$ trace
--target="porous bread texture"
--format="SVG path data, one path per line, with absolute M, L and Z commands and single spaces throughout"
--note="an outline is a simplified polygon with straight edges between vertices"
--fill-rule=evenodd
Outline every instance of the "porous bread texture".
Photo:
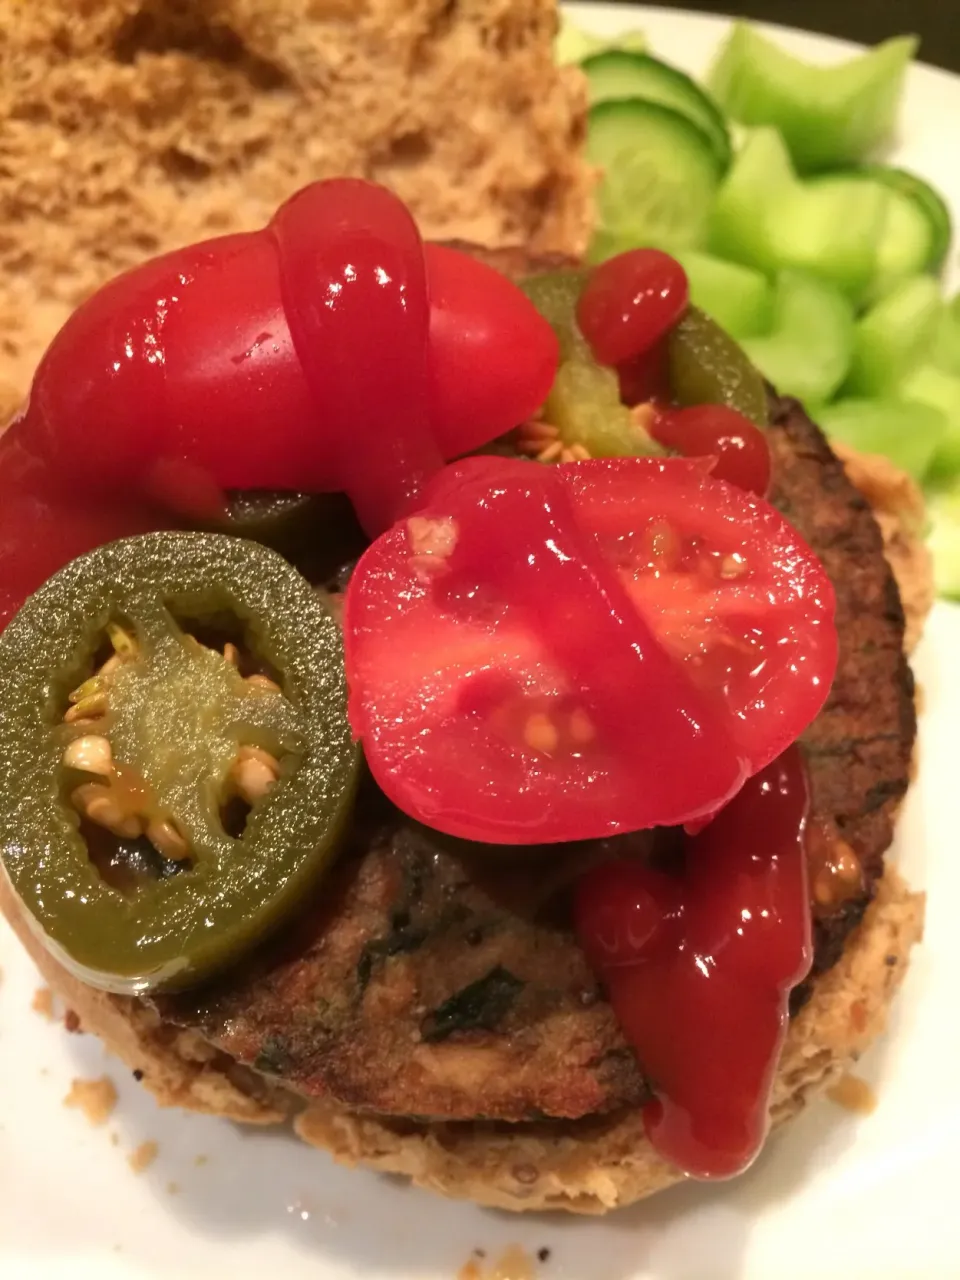
M 410 205 L 426 238 L 463 238 L 481 244 L 522 244 L 532 252 L 581 254 L 590 233 L 594 177 L 583 156 L 586 92 L 579 70 L 555 68 L 551 51 L 558 15 L 551 0 L 0 0 L 0 422 L 24 393 L 40 354 L 71 309 L 107 278 L 159 252 L 203 238 L 262 225 L 281 201 L 310 180 L 342 174 L 366 177 L 389 185 Z

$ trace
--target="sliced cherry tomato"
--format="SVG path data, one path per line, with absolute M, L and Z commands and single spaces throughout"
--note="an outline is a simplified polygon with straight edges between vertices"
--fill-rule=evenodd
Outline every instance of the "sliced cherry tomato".
M 0 631 L 30 594 L 71 560 L 107 542 L 161 527 L 156 513 L 144 507 L 131 507 L 120 501 L 108 504 L 59 490 L 41 464 L 24 450 L 15 424 L 0 441 Z
M 351 721 L 379 785 L 404 811 L 449 834 L 490 842 L 527 843 L 589 838 L 707 816 L 797 736 L 821 708 L 837 662 L 832 589 L 816 557 L 772 507 L 708 476 L 696 461 L 629 458 L 543 468 L 486 457 L 444 472 L 416 516 L 397 525 L 368 548 L 351 580 L 344 616 Z
M 657 412 L 649 431 L 659 443 L 686 456 L 712 456 L 717 459 L 712 474 L 719 479 L 726 480 L 744 490 L 764 496 L 769 490 L 772 462 L 768 440 L 761 429 L 743 415 L 727 406 L 706 404 L 677 409 L 662 409 Z
M 510 279 L 486 264 L 444 245 L 424 245 L 431 307 L 430 326 L 432 393 L 432 419 L 444 457 L 451 458 L 471 452 L 530 418 L 547 400 L 557 369 L 560 349 L 554 329 Z
M 617 366 L 653 348 L 679 320 L 689 306 L 689 286 L 685 271 L 679 262 L 660 250 L 640 248 L 617 255 L 596 267 L 583 288 L 577 306 L 578 325 L 599 363 Z

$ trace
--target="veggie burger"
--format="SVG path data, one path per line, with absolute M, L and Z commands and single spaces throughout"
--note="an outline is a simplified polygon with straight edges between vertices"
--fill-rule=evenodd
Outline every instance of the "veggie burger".
M 355 178 L 312 183 L 284 203 L 263 230 L 205 241 L 156 259 L 109 282 L 69 318 L 41 359 L 28 400 L 0 439 L 0 903 L 26 948 L 72 1009 L 162 1102 L 265 1125 L 290 1120 L 305 1141 L 436 1190 L 511 1209 L 608 1210 L 685 1177 L 729 1178 L 756 1158 L 769 1128 L 838 1076 L 878 1030 L 921 927 L 922 905 L 884 861 L 911 769 L 916 719 L 900 597 L 873 513 L 798 402 L 778 398 L 721 329 L 690 304 L 684 269 L 659 250 L 631 249 L 596 267 L 422 241 L 410 211 L 387 189 Z

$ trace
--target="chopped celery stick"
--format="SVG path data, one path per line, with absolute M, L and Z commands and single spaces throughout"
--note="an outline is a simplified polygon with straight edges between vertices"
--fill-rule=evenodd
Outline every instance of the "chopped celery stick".
M 930 362 L 941 371 L 960 377 L 960 315 L 947 308 L 940 318 L 930 355 Z
M 805 183 L 796 176 L 782 138 L 772 129 L 756 129 L 749 136 L 720 187 L 713 210 L 708 247 L 712 253 L 772 274 L 783 267 L 805 271 L 837 285 L 851 298 L 858 301 L 872 285 L 878 269 L 878 254 L 891 194 L 879 183 L 844 184 L 840 189 L 819 182 Z
M 860 452 L 884 455 L 919 481 L 926 475 L 936 450 L 948 427 L 945 415 L 939 410 L 928 405 L 893 400 L 867 399 L 845 399 L 825 407 L 820 412 L 819 424 L 828 437 L 841 442 Z
M 743 340 L 742 345 L 749 358 L 781 394 L 790 394 L 810 403 L 827 401 L 841 384 L 848 371 L 853 350 L 854 314 L 850 303 L 837 289 L 825 282 L 798 272 L 783 271 L 778 278 L 773 303 L 772 327 L 768 334 Z
M 578 63 L 592 55 L 608 49 L 622 49 L 637 52 L 643 52 L 648 44 L 645 33 L 637 29 L 622 32 L 616 39 L 604 39 L 576 25 L 561 13 L 560 27 L 554 43 L 554 59 L 558 65 Z
M 676 254 L 686 272 L 689 281 L 691 301 L 710 316 L 733 337 L 740 340 L 762 334 L 771 327 L 773 312 L 773 287 L 767 277 L 753 269 L 694 251 L 683 251 Z
M 947 426 L 931 461 L 928 478 L 934 483 L 943 484 L 960 475 L 960 377 L 951 375 L 931 365 L 924 365 L 901 384 L 898 394 L 904 399 L 938 410 L 945 418 Z
M 892 392 L 902 380 L 928 359 L 944 309 L 938 283 L 930 276 L 917 276 L 897 286 L 858 322 L 855 334 L 852 365 L 844 387 L 845 394 L 853 396 L 878 397 Z
M 960 598 L 960 492 L 954 490 L 935 495 L 928 501 L 928 513 L 930 524 L 927 544 L 932 556 L 935 587 L 938 595 L 954 599 Z
M 781 131 L 798 166 L 805 171 L 848 165 L 864 158 L 892 135 L 906 70 L 919 44 L 915 37 L 905 36 L 886 41 L 870 51 L 833 66 L 815 66 L 793 56 L 751 26 L 738 21 L 721 51 L 708 78 L 709 88 L 731 118 L 747 125 L 770 125 Z

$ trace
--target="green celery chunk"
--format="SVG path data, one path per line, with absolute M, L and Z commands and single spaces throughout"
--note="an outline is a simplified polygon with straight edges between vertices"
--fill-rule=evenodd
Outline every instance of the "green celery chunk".
M 937 282 L 929 276 L 917 276 L 898 285 L 857 323 L 853 347 L 853 359 L 844 389 L 851 396 L 876 397 L 891 393 L 914 369 L 927 360 L 944 313 L 944 307 Z
M 860 161 L 889 139 L 894 127 L 907 68 L 919 45 L 916 37 L 904 36 L 886 41 L 870 51 L 833 66 L 815 66 L 793 56 L 749 24 L 736 22 L 708 77 L 709 89 L 731 118 L 745 125 L 770 125 L 780 130 L 799 168 L 806 171 L 847 165 Z
M 781 394 L 793 395 L 807 403 L 826 402 L 840 386 L 850 366 L 854 340 L 854 314 L 851 305 L 839 290 L 822 280 L 795 271 L 783 271 L 777 279 L 771 330 L 767 335 L 746 339 L 741 343 L 748 357 Z
M 936 410 L 942 414 L 947 425 L 931 460 L 928 478 L 934 484 L 945 484 L 960 474 L 960 377 L 949 374 L 931 364 L 922 366 L 901 384 L 899 391 L 901 398 Z
M 930 355 L 930 363 L 942 371 L 960 377 L 960 314 L 948 308 L 941 314 Z
M 834 283 L 856 302 L 870 289 L 878 271 L 878 256 L 891 193 L 879 183 L 846 184 L 839 188 L 817 182 L 807 183 L 797 178 L 784 142 L 775 130 L 764 128 L 751 132 L 721 185 L 712 211 L 708 247 L 712 253 L 772 275 L 784 267 L 803 271 Z
M 690 287 L 691 301 L 710 316 L 733 337 L 740 340 L 769 331 L 773 314 L 773 286 L 765 275 L 751 268 L 694 251 L 683 251 L 676 255 L 686 271 Z
M 592 55 L 608 49 L 621 49 L 643 53 L 648 43 L 645 33 L 638 29 L 624 31 L 614 40 L 605 39 L 580 27 L 561 13 L 560 26 L 554 44 L 554 60 L 559 65 L 577 64 Z
M 819 424 L 828 437 L 841 442 L 860 452 L 884 455 L 919 481 L 925 477 L 948 426 L 945 414 L 931 406 L 908 401 L 852 398 L 838 401 L 819 410 Z
M 930 523 L 927 544 L 933 558 L 934 583 L 938 595 L 952 599 L 960 599 L 960 491 L 955 489 L 934 495 L 928 502 L 928 515 Z

